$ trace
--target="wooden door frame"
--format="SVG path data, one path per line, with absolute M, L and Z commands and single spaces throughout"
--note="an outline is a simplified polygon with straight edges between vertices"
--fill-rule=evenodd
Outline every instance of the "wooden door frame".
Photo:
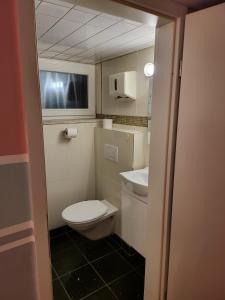
M 162 122 L 152 122 L 151 127 L 156 126 L 160 126 L 167 133 L 161 137 L 161 142 L 164 138 L 165 145 L 160 157 L 156 157 L 150 154 L 150 165 L 152 160 L 163 160 L 166 162 L 158 173 L 164 174 L 153 183 L 160 187 L 160 181 L 164 191 L 157 192 L 152 195 L 151 190 L 151 179 L 150 182 L 149 196 L 148 217 L 148 230 L 149 234 L 146 241 L 147 247 L 146 263 L 145 282 L 144 300 L 165 300 L 167 296 L 168 265 L 169 261 L 170 235 L 171 221 L 172 203 L 175 156 L 176 137 L 180 88 L 180 77 L 183 48 L 184 30 L 185 16 L 188 10 L 179 8 L 178 10 L 174 7 L 176 11 L 168 10 L 169 6 L 160 6 L 154 1 L 149 0 L 147 4 L 145 0 L 112 0 L 122 4 L 160 16 L 170 18 L 174 25 L 174 33 L 173 37 L 174 49 L 172 67 L 170 76 L 168 73 L 168 79 L 171 83 L 170 90 L 170 94 L 166 100 L 168 107 L 168 118 Z M 151 140 L 160 147 L 159 140 L 157 142 L 151 135 Z M 153 103 L 154 101 L 154 89 L 162 88 L 160 86 L 154 87 L 153 83 Z M 160 114 L 154 118 L 160 120 Z M 151 176 L 153 175 L 149 166 Z M 157 98 L 155 102 L 159 100 Z M 154 114 L 154 106 L 153 111 Z
M 41 116 L 40 97 L 38 77 L 38 68 L 36 44 L 34 2 L 23 0 L 17 0 L 20 13 L 17 18 L 23 19 L 21 26 L 21 34 L 20 38 L 21 50 L 23 55 L 22 64 L 22 76 L 24 80 L 24 88 L 27 92 L 25 104 L 27 119 L 27 138 L 29 146 L 30 166 L 30 174 L 32 201 L 34 226 L 36 245 L 37 279 L 37 283 L 40 299 L 52 300 L 52 293 L 49 246 L 48 241 L 47 214 L 47 199 L 44 162 L 43 139 Z M 172 188 L 173 172 L 176 132 L 177 111 L 179 95 L 179 63 L 182 50 L 183 28 L 183 18 L 187 12 L 186 8 L 171 1 L 145 0 L 113 0 L 115 1 L 148 12 L 158 15 L 170 17 L 175 23 L 176 32 L 174 36 L 174 52 L 173 71 L 171 74 L 171 88 L 170 97 L 167 99 L 170 103 L 170 110 L 168 113 L 168 122 L 163 122 L 162 126 L 167 126 L 167 145 L 164 151 L 164 156 L 167 158 L 166 163 L 162 171 L 164 173 L 163 182 L 164 186 L 163 197 L 156 199 L 152 198 L 150 207 L 154 207 L 153 212 L 149 211 L 149 217 L 154 212 L 155 218 L 149 225 L 152 234 L 147 241 L 147 244 L 154 244 L 159 250 L 152 259 L 150 252 L 147 256 L 147 272 L 145 282 L 145 300 L 153 300 L 164 299 L 164 295 L 166 283 L 167 261 L 170 221 L 169 215 L 170 211 Z M 156 264 L 153 269 L 157 272 L 149 277 L 150 270 L 148 262 L 150 256 L 152 260 L 151 265 Z M 159 230 L 158 225 L 160 221 L 160 237 L 154 239 Z M 29 78 L 29 74 L 33 74 L 34 81 Z M 22 30 L 25 25 L 29 31 Z M 26 10 L 26 14 L 21 13 Z M 156 205 L 160 202 L 160 207 Z M 156 281 L 152 280 L 156 277 Z

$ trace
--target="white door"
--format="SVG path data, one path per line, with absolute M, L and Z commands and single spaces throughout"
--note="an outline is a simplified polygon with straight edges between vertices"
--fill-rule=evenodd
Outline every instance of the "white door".
M 225 300 L 225 294 L 225 3 L 189 15 L 186 20 L 183 65 L 179 113 L 174 188 L 170 257 L 168 285 L 168 300 Z

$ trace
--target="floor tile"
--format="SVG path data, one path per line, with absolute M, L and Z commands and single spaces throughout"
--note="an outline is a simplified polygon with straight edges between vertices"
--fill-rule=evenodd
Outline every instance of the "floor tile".
M 90 266 L 86 266 L 76 271 L 61 277 L 61 279 L 64 285 L 72 300 L 77 300 L 84 297 L 98 289 L 102 286 L 104 286 L 103 282 L 94 271 Z
M 120 300 L 143 300 L 144 286 L 144 279 L 143 279 L 134 272 L 133 272 L 126 275 L 120 279 L 116 281 L 110 285 L 113 291 L 119 299 Z
M 52 272 L 52 280 L 56 279 L 57 277 L 55 272 L 53 268 L 51 268 Z
M 60 280 L 55 280 L 53 283 L 53 290 L 54 300 L 69 300 L 68 296 L 67 295 L 59 281 Z
M 68 234 L 73 241 L 76 245 L 77 246 L 81 244 L 82 243 L 86 242 L 88 239 L 85 237 L 81 235 L 77 232 L 74 230 L 68 233 Z
M 86 256 L 89 261 L 92 261 L 102 257 L 105 255 L 114 251 L 114 248 L 113 248 L 109 245 L 105 239 L 104 239 L 96 241 L 86 240 L 81 243 L 78 244 L 78 246 L 82 253 Z
M 145 270 L 145 258 L 137 252 L 134 250 L 133 250 L 131 255 L 124 250 L 125 249 L 121 249 L 117 252 L 120 254 L 133 266 L 140 275 L 144 276 Z
M 117 235 L 113 234 L 108 237 L 107 238 L 108 243 L 116 250 L 120 249 L 122 245 L 122 241 Z
M 53 255 L 62 251 L 68 249 L 75 246 L 73 242 L 69 237 L 67 234 L 63 234 L 63 235 L 53 238 L 50 240 L 51 254 Z
M 104 288 L 103 288 L 92 294 L 91 295 L 84 298 L 81 300 L 115 300 L 118 298 L 115 298 L 111 291 L 106 287 Z
M 142 264 L 140 265 L 139 265 L 135 268 L 138 274 L 144 278 L 145 276 L 145 263 L 144 265 Z
M 68 226 L 63 226 L 52 230 L 49 232 L 50 236 L 50 238 L 58 237 L 59 236 L 67 232 L 68 228 Z
M 115 252 L 113 253 L 108 255 L 97 261 L 92 263 L 94 267 L 106 282 L 111 282 L 111 281 L 116 279 L 122 275 L 132 270 L 131 266 L 118 254 Z
M 74 247 L 73 247 L 57 253 L 52 256 L 52 263 L 55 270 L 59 276 L 60 276 L 70 271 L 72 271 L 86 264 L 87 264 L 87 262 L 85 258 L 83 257 L 78 249 Z

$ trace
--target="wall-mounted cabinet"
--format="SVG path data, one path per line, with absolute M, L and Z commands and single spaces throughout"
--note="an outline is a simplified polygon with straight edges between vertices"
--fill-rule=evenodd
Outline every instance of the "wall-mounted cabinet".
M 125 72 L 114 74 L 109 76 L 109 95 L 117 99 L 126 100 L 135 100 L 136 98 L 136 71 L 128 71 L 130 72 Z

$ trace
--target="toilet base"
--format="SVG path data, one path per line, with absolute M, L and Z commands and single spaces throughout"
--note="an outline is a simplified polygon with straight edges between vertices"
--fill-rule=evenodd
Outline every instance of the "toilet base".
M 108 236 L 113 233 L 114 226 L 115 222 L 115 218 L 116 217 L 112 216 L 110 217 L 109 217 L 100 221 L 93 226 L 93 225 L 88 227 L 88 228 L 78 228 L 77 226 L 73 226 L 73 224 L 68 224 L 70 227 L 82 235 L 86 237 L 91 240 L 98 240 Z

